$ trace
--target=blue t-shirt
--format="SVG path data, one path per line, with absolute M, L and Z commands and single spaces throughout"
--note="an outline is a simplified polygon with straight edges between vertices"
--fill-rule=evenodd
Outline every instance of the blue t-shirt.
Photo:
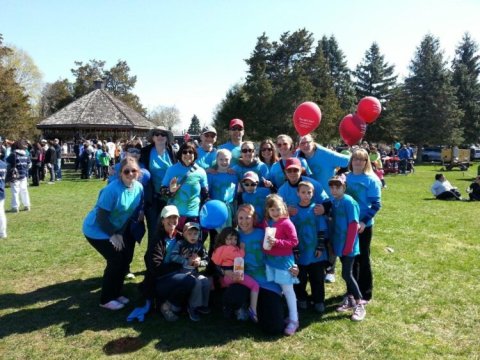
M 87 215 L 83 223 L 83 233 L 90 238 L 100 240 L 107 240 L 111 237 L 101 229 L 96 219 L 98 209 L 100 208 L 110 212 L 109 219 L 114 228 L 114 232 L 120 230 L 134 213 L 140 204 L 143 194 L 143 186 L 135 180 L 131 188 L 126 187 L 121 180 L 114 180 L 100 191 L 96 205 Z
M 235 196 L 238 182 L 236 174 L 222 173 L 208 173 L 207 176 L 208 181 L 209 195 L 210 199 L 215 200 L 220 200 L 226 203 L 231 203 L 235 200 Z
M 175 248 L 177 241 L 176 237 L 172 238 L 165 237 L 166 247 L 166 251 L 164 259 L 164 263 L 168 263 L 172 262 L 172 253 L 174 248 Z
M 245 173 L 249 171 L 255 172 L 258 176 L 260 180 L 259 185 L 260 187 L 264 186 L 262 179 L 268 179 L 269 175 L 269 170 L 266 164 L 265 164 L 259 160 L 250 165 L 251 166 L 246 166 L 239 162 L 235 165 L 230 167 L 237 173 L 238 181 L 241 182 Z
M 281 289 L 279 285 L 275 283 L 267 281 L 266 277 L 265 256 L 262 250 L 262 246 L 264 237 L 264 230 L 256 228 L 251 233 L 247 234 L 243 233 L 240 229 L 239 234 L 239 242 L 245 244 L 245 258 L 244 256 L 245 273 L 254 278 L 261 288 L 273 291 L 281 296 Z
M 232 155 L 232 160 L 231 158 L 230 166 L 236 165 L 241 156 L 241 143 L 237 146 L 232 143 L 231 141 L 227 141 L 227 142 L 219 146 L 218 149 L 226 149 L 230 151 Z
M 177 177 L 177 183 L 181 185 L 173 197 L 169 199 L 169 204 L 175 205 L 178 209 L 180 216 L 195 217 L 199 216 L 201 188 L 205 188 L 208 189 L 207 175 L 204 169 L 195 164 L 192 166 L 186 167 L 180 161 L 167 170 L 162 182 L 162 186 L 169 187 L 170 182 L 173 178 Z
M 350 196 L 345 194 L 342 199 L 337 200 L 335 197 L 332 201 L 332 227 L 330 237 L 334 252 L 339 257 L 343 256 L 343 249 L 344 249 L 347 237 L 348 226 L 352 221 L 359 222 L 359 207 L 356 201 Z M 346 256 L 355 256 L 359 254 L 358 232 L 354 242 L 353 251 Z
M 293 186 L 287 181 L 279 188 L 278 193 L 283 199 L 287 206 L 294 206 L 301 202 L 297 192 L 298 188 L 297 186 Z M 317 204 L 321 204 L 324 202 L 329 200 L 328 196 L 320 183 L 313 179 L 305 176 L 301 176 L 301 181 L 306 181 L 311 182 L 314 187 L 314 193 L 313 202 Z
M 374 220 L 373 218 L 378 210 L 372 208 L 372 203 L 377 203 L 379 206 L 381 202 L 381 183 L 377 176 L 375 175 L 360 174 L 356 175 L 351 172 L 346 175 L 347 188 L 346 189 L 346 193 L 353 197 L 360 207 L 360 221 L 365 221 L 366 226 L 370 226 L 374 224 Z M 368 218 L 368 222 L 364 220 Z
M 315 255 L 317 244 L 317 233 L 323 230 L 325 238 L 328 238 L 328 230 L 325 216 L 316 216 L 314 213 L 315 203 L 312 202 L 309 206 L 302 206 L 298 204 L 294 207 L 297 209 L 297 214 L 291 217 L 291 220 L 294 224 L 297 231 L 297 235 L 299 242 L 298 246 L 300 255 L 297 263 L 300 265 L 309 265 L 309 264 L 327 260 L 327 250 L 322 251 L 322 254 L 318 259 Z
M 159 192 L 162 185 L 162 181 L 166 173 L 167 169 L 171 167 L 173 163 L 172 163 L 171 159 L 167 150 L 160 156 L 157 152 L 155 147 L 152 147 L 150 154 L 149 167 L 151 175 L 151 179 L 154 186 L 155 192 Z
M 281 187 L 285 182 L 286 181 L 286 177 L 284 172 L 285 160 L 280 159 L 280 160 L 273 164 L 270 170 L 269 175 L 269 180 L 274 184 L 277 189 Z M 307 162 L 304 158 L 299 158 L 301 163 L 301 166 L 305 169 L 306 173 L 307 176 L 311 176 L 312 173 Z M 282 167 L 281 163 L 282 165 L 283 163 L 283 169 Z
M 253 193 L 242 192 L 240 195 L 243 203 L 250 204 L 255 208 L 255 212 L 257 216 L 257 222 L 260 223 L 264 220 L 265 206 L 265 200 L 267 196 L 271 194 L 270 188 L 261 187 L 257 187 Z
M 216 162 L 217 150 L 216 148 L 213 148 L 212 151 L 208 152 L 204 150 L 200 145 L 197 149 L 198 156 L 196 160 L 196 164 L 197 164 L 201 167 L 206 170 L 207 169 L 213 167 Z
M 305 158 L 312 173 L 311 177 L 321 183 L 328 196 L 332 197 L 329 187 L 328 182 L 331 177 L 335 175 L 335 171 L 337 167 L 347 167 L 349 162 L 350 156 L 335 152 L 317 144 L 315 152 L 311 158 Z M 299 156 L 300 151 L 297 151 L 296 157 Z

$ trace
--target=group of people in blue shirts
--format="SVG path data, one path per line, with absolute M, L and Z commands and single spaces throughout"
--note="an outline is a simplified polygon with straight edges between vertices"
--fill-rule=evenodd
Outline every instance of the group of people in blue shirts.
M 341 312 L 352 311 L 351 319 L 358 322 L 364 319 L 368 302 L 372 299 L 373 285 L 370 258 L 373 220 L 381 205 L 381 184 L 371 168 L 368 154 L 363 148 L 353 149 L 350 156 L 332 151 L 316 143 L 310 134 L 300 137 L 298 144 L 285 134 L 261 142 L 259 148 L 251 141 L 244 141 L 244 121 L 234 118 L 229 124 L 229 141 L 215 148 L 217 131 L 211 125 L 203 128 L 199 147 L 192 142 L 186 142 L 176 151 L 172 148 L 173 134 L 163 127 L 154 128 L 149 135 L 149 145 L 127 154 L 116 170 L 116 176 L 100 193 L 95 207 L 85 218 L 83 232 L 88 241 L 107 261 L 103 282 L 100 305 L 111 310 L 122 309 L 129 301 L 122 293 L 123 280 L 129 269 L 135 244 L 143 234 L 138 224 L 146 220 L 148 231 L 148 243 L 145 258 L 147 272 L 142 287 L 146 304 L 133 310 L 128 320 L 141 320 L 153 308 L 157 308 L 168 321 L 175 321 L 184 306 L 191 320 L 197 321 L 209 311 L 208 294 L 211 284 L 225 286 L 222 307 L 225 315 L 249 318 L 267 331 L 293 335 L 299 327 L 298 311 L 310 308 L 321 314 L 325 312 L 325 274 L 335 272 L 335 258 L 339 256 L 342 266 L 342 277 L 346 283 L 345 297 L 335 310 Z M 245 274 L 260 286 L 253 303 L 250 296 L 254 285 L 244 286 L 231 264 L 231 259 L 217 261 L 219 265 L 210 260 L 217 245 L 225 246 L 228 235 L 230 250 L 224 254 L 244 254 Z M 199 209 L 210 199 L 220 200 L 227 205 L 228 217 L 224 224 L 216 229 L 202 229 Z M 182 252 L 172 252 L 178 242 L 183 242 Z M 197 269 L 208 261 L 206 273 Z M 205 251 L 207 234 L 210 240 L 209 251 Z M 288 317 L 283 313 L 285 301 L 288 307 Z M 311 284 L 311 295 L 307 295 L 307 282 Z

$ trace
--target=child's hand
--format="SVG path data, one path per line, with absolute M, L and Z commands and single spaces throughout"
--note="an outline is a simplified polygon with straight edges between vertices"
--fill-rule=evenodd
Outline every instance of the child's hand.
M 273 236 L 268 236 L 267 239 L 268 242 L 271 247 L 273 247 L 276 241 L 276 238 L 272 237 Z
M 316 250 L 315 252 L 315 256 L 316 258 L 320 258 L 321 257 L 323 252 L 319 250 Z
M 239 248 L 242 250 L 245 250 L 245 242 L 244 244 L 243 242 L 239 244 Z
M 271 188 L 273 184 L 272 183 L 272 182 L 264 178 L 262 178 L 263 180 L 264 186 L 267 188 Z
M 200 265 L 200 263 L 201 259 L 197 256 L 199 255 L 194 254 L 189 258 L 189 262 L 191 266 L 195 267 L 199 267 Z
M 358 232 L 359 234 L 363 233 L 364 229 L 365 231 L 366 224 L 364 222 L 360 222 L 358 226 Z
M 298 209 L 292 206 L 288 206 L 288 210 L 289 216 L 294 216 L 298 213 Z
M 318 216 L 321 215 L 323 215 L 325 213 L 325 209 L 323 205 L 321 204 L 316 204 L 314 208 L 314 214 Z
M 206 171 L 207 175 L 208 173 L 211 174 L 217 174 L 218 172 L 217 170 L 212 168 L 208 168 Z

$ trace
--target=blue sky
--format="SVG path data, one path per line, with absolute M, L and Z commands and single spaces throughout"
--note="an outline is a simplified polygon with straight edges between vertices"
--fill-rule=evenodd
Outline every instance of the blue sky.
M 388 63 L 396 66 L 397 73 L 404 77 L 408 72 L 408 65 L 423 37 L 428 33 L 438 37 L 447 59 L 451 60 L 464 32 L 468 31 L 476 41 L 480 41 L 480 0 L 409 0 L 397 1 L 365 0 L 361 1 L 345 0 L 330 1 L 316 0 L 244 0 L 240 1 L 218 0 L 179 0 L 173 1 L 115 0 L 0 0 L 0 28 L 4 41 L 28 52 L 43 74 L 45 82 L 52 82 L 60 78 L 72 79 L 70 69 L 75 66 L 73 61 L 106 60 L 106 68 L 113 66 L 119 59 L 126 60 L 138 81 L 134 91 L 140 98 L 143 105 L 150 109 L 160 105 L 175 106 L 181 111 L 182 125 L 186 127 L 195 113 L 203 124 L 211 122 L 214 110 L 230 87 L 245 78 L 247 68 L 244 61 L 252 52 L 258 38 L 264 31 L 271 41 L 278 40 L 281 33 L 306 28 L 318 40 L 324 35 L 335 36 L 352 69 L 360 62 L 373 41 L 377 42 Z

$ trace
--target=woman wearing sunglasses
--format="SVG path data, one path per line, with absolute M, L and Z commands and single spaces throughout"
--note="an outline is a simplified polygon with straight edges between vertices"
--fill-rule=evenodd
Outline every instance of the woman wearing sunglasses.
M 129 224 L 141 205 L 143 194 L 143 186 L 137 181 L 140 173 L 140 168 L 136 160 L 132 158 L 126 158 L 120 162 L 120 178 L 113 181 L 101 190 L 96 205 L 87 215 L 83 223 L 83 233 L 87 240 L 104 258 L 107 262 L 103 277 L 100 306 L 110 310 L 120 310 L 130 301 L 122 295 L 123 281 L 128 268 L 135 242 L 129 236 Z
M 267 180 L 269 176 L 269 170 L 267 166 L 256 157 L 255 146 L 252 141 L 246 141 L 242 143 L 240 150 L 241 152 L 241 157 L 236 165 L 232 166 L 232 170 L 233 169 L 237 175 L 239 183 L 241 182 L 246 172 L 253 172 L 257 174 L 260 180 L 260 186 L 271 187 L 271 182 Z
M 208 185 L 207 176 L 205 170 L 195 163 L 198 157 L 196 146 L 191 142 L 186 142 L 181 146 L 177 155 L 178 162 L 174 165 L 168 168 L 162 182 L 161 189 L 161 194 L 167 198 L 169 205 L 175 205 L 178 209 L 180 217 L 178 227 L 181 230 L 186 222 L 199 222 L 199 213 L 201 205 L 208 199 Z
M 161 185 L 167 169 L 177 162 L 176 152 L 173 150 L 172 145 L 174 138 L 173 133 L 162 126 L 158 126 L 150 131 L 147 137 L 149 144 L 141 149 L 140 162 L 150 173 L 150 180 L 145 187 L 145 214 L 148 230 L 148 243 L 149 247 L 155 241 L 153 239 L 159 216 L 163 207 L 167 204 L 167 199 L 161 197 L 160 192 Z
M 276 148 L 275 143 L 270 139 L 264 139 L 260 144 L 260 145 L 258 153 L 258 158 L 265 164 L 266 164 L 270 171 L 273 164 L 277 162 L 279 159 Z

